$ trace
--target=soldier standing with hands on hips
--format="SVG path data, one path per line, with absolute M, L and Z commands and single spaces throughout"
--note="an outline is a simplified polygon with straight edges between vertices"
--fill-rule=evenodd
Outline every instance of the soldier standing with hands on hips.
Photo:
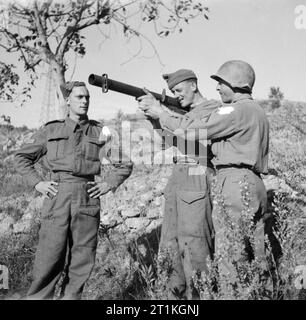
M 117 147 L 112 145 L 112 140 L 103 132 L 101 123 L 88 119 L 89 97 L 89 92 L 84 82 L 75 81 L 66 83 L 60 87 L 68 107 L 68 115 L 65 119 L 48 122 L 34 134 L 32 143 L 26 145 L 16 152 L 15 157 L 17 170 L 26 178 L 29 184 L 42 194 L 46 195 L 43 205 L 41 217 L 41 226 L 33 273 L 34 279 L 28 292 L 28 299 L 53 299 L 55 288 L 67 260 L 67 282 L 64 289 L 64 299 L 80 299 L 85 282 L 89 277 L 94 265 L 96 251 L 100 212 L 100 197 L 108 192 L 117 188 L 130 174 L 132 170 L 132 165 L 130 161 L 116 158 L 112 155 L 120 152 L 115 152 L 110 155 L 108 151 L 112 151 Z M 48 174 L 47 180 L 43 181 L 34 168 L 34 164 L 43 157 Z M 94 176 L 104 172 L 104 164 L 101 171 L 101 158 L 107 159 L 107 169 L 102 182 L 96 182 Z

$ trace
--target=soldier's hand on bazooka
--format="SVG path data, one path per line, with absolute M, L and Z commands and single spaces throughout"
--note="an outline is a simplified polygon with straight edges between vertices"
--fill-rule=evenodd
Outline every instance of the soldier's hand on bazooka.
M 57 186 L 58 184 L 57 182 L 53 181 L 41 181 L 35 185 L 35 189 L 42 194 L 48 196 L 46 197 L 51 198 L 55 196 L 57 196 L 56 195 L 58 191 L 54 186 Z
M 164 111 L 163 110 L 159 101 L 145 88 L 143 88 L 143 91 L 147 94 L 136 98 L 139 103 L 139 107 L 145 114 L 145 115 L 154 119 L 158 119 L 160 114 Z
M 92 185 L 93 187 L 87 190 L 88 194 L 89 194 L 90 198 L 98 198 L 103 195 L 110 191 L 111 189 L 107 183 L 105 182 L 88 182 L 87 185 Z

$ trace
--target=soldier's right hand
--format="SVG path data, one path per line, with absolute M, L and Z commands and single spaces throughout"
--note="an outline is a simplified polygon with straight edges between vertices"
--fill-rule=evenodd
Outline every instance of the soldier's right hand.
M 58 191 L 54 186 L 57 186 L 58 184 L 57 182 L 53 181 L 41 181 L 35 185 L 35 188 L 36 190 L 44 195 L 45 195 L 49 198 L 51 198 L 56 195 Z
M 145 88 L 143 88 L 143 91 L 147 94 L 137 98 L 137 102 L 138 100 L 140 110 L 144 112 L 145 114 L 146 115 L 154 119 L 155 118 L 159 118 L 159 114 L 163 112 L 163 110 L 161 106 L 161 103 Z

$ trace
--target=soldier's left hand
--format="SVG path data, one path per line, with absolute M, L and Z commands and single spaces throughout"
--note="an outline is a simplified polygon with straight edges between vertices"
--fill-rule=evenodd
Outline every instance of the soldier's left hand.
M 105 182 L 88 182 L 87 185 L 92 185 L 93 187 L 89 189 L 88 190 L 89 196 L 92 198 L 98 198 L 103 195 L 110 191 L 111 189 L 107 183 Z

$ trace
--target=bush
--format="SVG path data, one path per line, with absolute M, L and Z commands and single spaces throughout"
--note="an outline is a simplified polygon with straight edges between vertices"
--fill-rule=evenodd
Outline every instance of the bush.
M 282 194 L 276 194 L 273 202 L 274 210 L 272 213 L 275 221 L 273 233 L 276 238 L 281 249 L 281 256 L 275 256 L 275 252 L 272 247 L 267 234 L 266 239 L 266 262 L 253 255 L 249 260 L 245 258 L 233 260 L 233 257 L 239 256 L 247 243 L 249 248 L 248 253 L 255 252 L 256 243 L 255 238 L 255 225 L 253 222 L 254 217 L 249 215 L 249 207 L 248 186 L 245 182 L 241 182 L 241 194 L 244 205 L 244 209 L 237 224 L 231 220 L 225 207 L 221 193 L 216 192 L 215 197 L 219 207 L 222 224 L 222 229 L 225 241 L 222 244 L 222 248 L 215 256 L 213 261 L 208 260 L 208 273 L 195 273 L 193 278 L 194 284 L 200 294 L 201 299 L 228 300 L 261 300 L 298 299 L 299 293 L 294 285 L 295 275 L 295 268 L 300 264 L 305 263 L 305 251 L 303 254 L 303 249 L 305 241 L 305 223 L 303 223 L 303 212 L 298 208 L 290 206 L 290 199 Z M 232 275 L 226 274 L 220 267 L 220 262 L 225 259 L 227 261 L 232 261 L 234 267 Z
M 284 96 L 285 95 L 281 92 L 279 87 L 271 87 L 270 90 L 269 98 L 271 101 L 271 106 L 272 110 L 279 108 L 281 105 L 281 100 L 283 100 Z
M 135 239 L 126 240 L 126 236 L 116 231 L 108 231 L 106 236 L 105 230 L 100 229 L 100 242 L 98 247 L 100 248 L 97 253 L 97 260 L 92 274 L 88 282 L 85 287 L 83 297 L 84 299 L 103 300 L 129 300 L 166 299 L 168 295 L 167 289 L 167 285 L 171 268 L 171 257 L 169 252 L 163 251 L 158 253 L 149 252 L 150 260 L 146 259 L 146 249 Z
M 6 298 L 17 292 L 22 296 L 26 295 L 26 290 L 28 289 L 32 279 L 32 270 L 35 253 L 35 247 L 38 241 L 38 235 L 39 225 L 33 222 L 30 233 L 24 234 L 13 234 L 0 236 L 0 240 L 1 244 L 0 249 L 0 265 L 4 265 L 8 268 L 9 274 L 9 288 L 8 292 L 0 292 L 0 298 Z

